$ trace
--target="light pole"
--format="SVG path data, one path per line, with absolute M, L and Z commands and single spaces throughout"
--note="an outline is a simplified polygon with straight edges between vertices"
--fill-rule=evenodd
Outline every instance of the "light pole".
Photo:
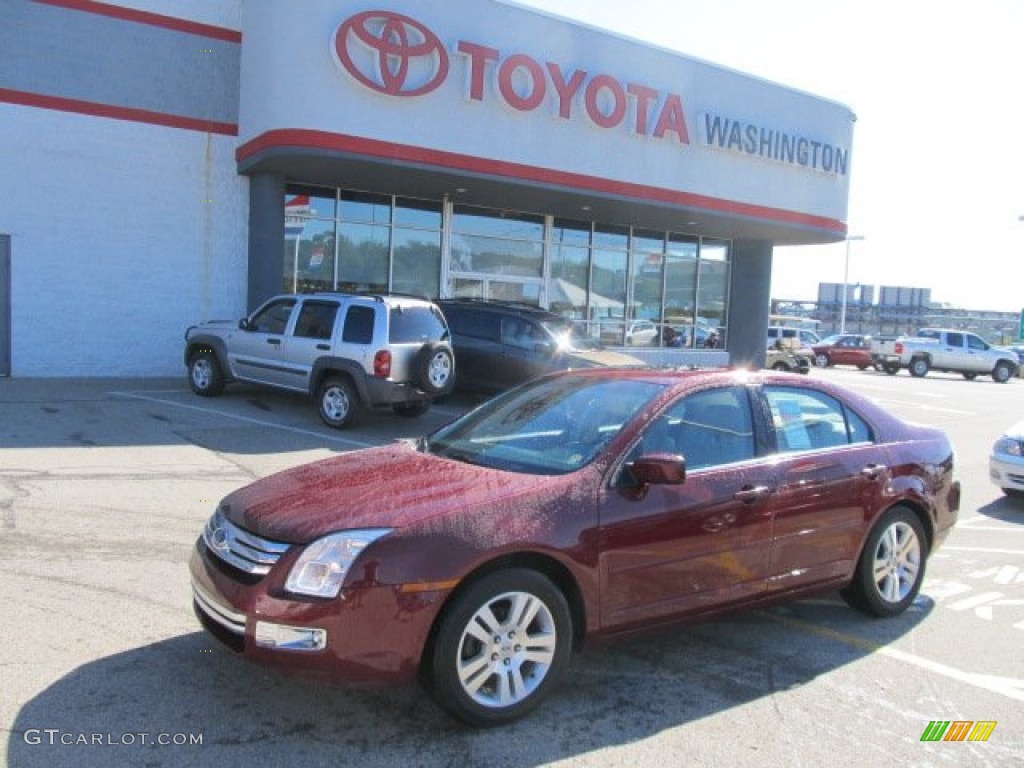
M 847 299 L 849 276 L 850 250 L 850 242 L 864 240 L 865 236 L 846 236 L 844 278 L 842 288 L 841 308 L 840 319 L 840 334 L 845 333 L 846 325 L 847 303 Z

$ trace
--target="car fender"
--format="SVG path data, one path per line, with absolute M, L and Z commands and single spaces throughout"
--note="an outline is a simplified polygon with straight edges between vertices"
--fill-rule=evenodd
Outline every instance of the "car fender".
M 359 362 L 340 357 L 327 356 L 317 359 L 310 374 L 309 383 L 309 395 L 314 398 L 318 389 L 324 378 L 334 373 L 339 373 L 347 375 L 353 383 L 361 400 L 365 403 L 371 402 L 365 378 L 366 374 Z
M 211 334 L 198 334 L 188 338 L 184 352 L 184 362 L 187 368 L 197 352 L 209 350 L 215 354 L 219 363 L 224 376 L 230 378 L 232 373 L 228 360 L 226 342 L 218 336 Z

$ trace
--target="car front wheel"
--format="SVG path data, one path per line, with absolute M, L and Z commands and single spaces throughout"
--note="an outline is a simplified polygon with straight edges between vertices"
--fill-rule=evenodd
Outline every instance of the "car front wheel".
M 190 387 L 195 394 L 206 397 L 216 396 L 222 392 L 224 387 L 224 378 L 218 361 L 214 353 L 209 351 L 203 351 L 194 356 L 189 364 L 189 381 Z
M 488 574 L 459 594 L 442 618 L 430 658 L 432 693 L 439 704 L 457 718 L 473 726 L 486 727 L 505 724 L 521 717 L 539 705 L 555 686 L 567 668 L 571 654 L 572 620 L 567 602 L 563 594 L 547 577 L 533 570 L 511 569 Z
M 923 528 L 917 516 L 907 508 L 895 507 L 884 514 L 871 531 L 850 585 L 842 591 L 842 595 L 849 605 L 868 614 L 880 617 L 894 616 L 904 611 L 913 601 L 919 592 L 925 571 L 926 545 Z
M 999 383 L 1006 383 L 1012 376 L 1013 372 L 1010 366 L 1004 362 L 999 362 L 993 370 L 992 375 L 993 380 Z
M 831 363 L 830 359 L 827 354 L 822 353 L 815 356 L 815 365 L 818 367 L 828 367 Z

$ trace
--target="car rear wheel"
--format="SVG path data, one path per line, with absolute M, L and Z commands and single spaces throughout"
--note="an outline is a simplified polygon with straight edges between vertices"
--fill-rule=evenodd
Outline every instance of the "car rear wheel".
M 547 577 L 533 570 L 511 569 L 488 574 L 457 596 L 441 620 L 430 658 L 432 692 L 439 705 L 461 720 L 473 726 L 486 727 L 508 723 L 530 712 L 547 697 L 567 668 L 571 656 L 572 619 L 564 595 Z
M 224 389 L 224 378 L 218 361 L 215 354 L 209 351 L 203 351 L 194 356 L 189 364 L 189 383 L 192 390 L 195 394 L 206 397 L 218 396 Z
M 828 367 L 831 363 L 829 356 L 823 353 L 816 355 L 815 360 L 815 365 L 818 367 Z
M 911 375 L 915 377 L 924 377 L 930 369 L 930 365 L 927 359 L 923 358 L 915 358 L 910 363 L 908 369 Z
M 906 507 L 895 507 L 884 514 L 872 529 L 850 585 L 842 591 L 842 595 L 849 605 L 863 612 L 880 617 L 894 616 L 902 612 L 913 602 L 919 591 L 924 577 L 926 556 L 926 542 L 922 525 L 916 515 Z
M 885 363 L 882 368 L 884 372 L 890 375 L 894 375 L 898 373 L 900 369 L 899 364 L 893 363 Z
M 418 382 L 422 390 L 433 397 L 441 396 L 450 392 L 454 385 L 455 375 L 453 354 L 449 348 L 438 344 L 432 344 L 424 347 L 421 351 L 417 361 Z
M 1006 383 L 1012 376 L 1013 372 L 1011 366 L 1004 362 L 999 362 L 993 370 L 992 375 L 993 380 L 999 383 Z
M 358 419 L 361 413 L 362 405 L 349 379 L 338 377 L 333 377 L 325 380 L 318 390 L 317 397 L 319 414 L 325 424 L 333 428 L 340 429 L 352 426 Z

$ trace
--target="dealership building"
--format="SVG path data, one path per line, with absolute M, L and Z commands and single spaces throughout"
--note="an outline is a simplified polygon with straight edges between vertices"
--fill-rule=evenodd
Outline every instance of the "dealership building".
M 200 320 L 237 318 L 281 292 L 332 290 L 489 298 L 527 302 L 575 318 L 608 344 L 627 344 L 635 320 L 671 324 L 694 346 L 716 329 L 735 363 L 764 360 L 773 246 L 836 242 L 845 239 L 854 114 L 842 104 L 515 4 L 496 0 L 2 0 L 0 21 L 0 376 L 157 376 L 182 374 L 183 330 Z

